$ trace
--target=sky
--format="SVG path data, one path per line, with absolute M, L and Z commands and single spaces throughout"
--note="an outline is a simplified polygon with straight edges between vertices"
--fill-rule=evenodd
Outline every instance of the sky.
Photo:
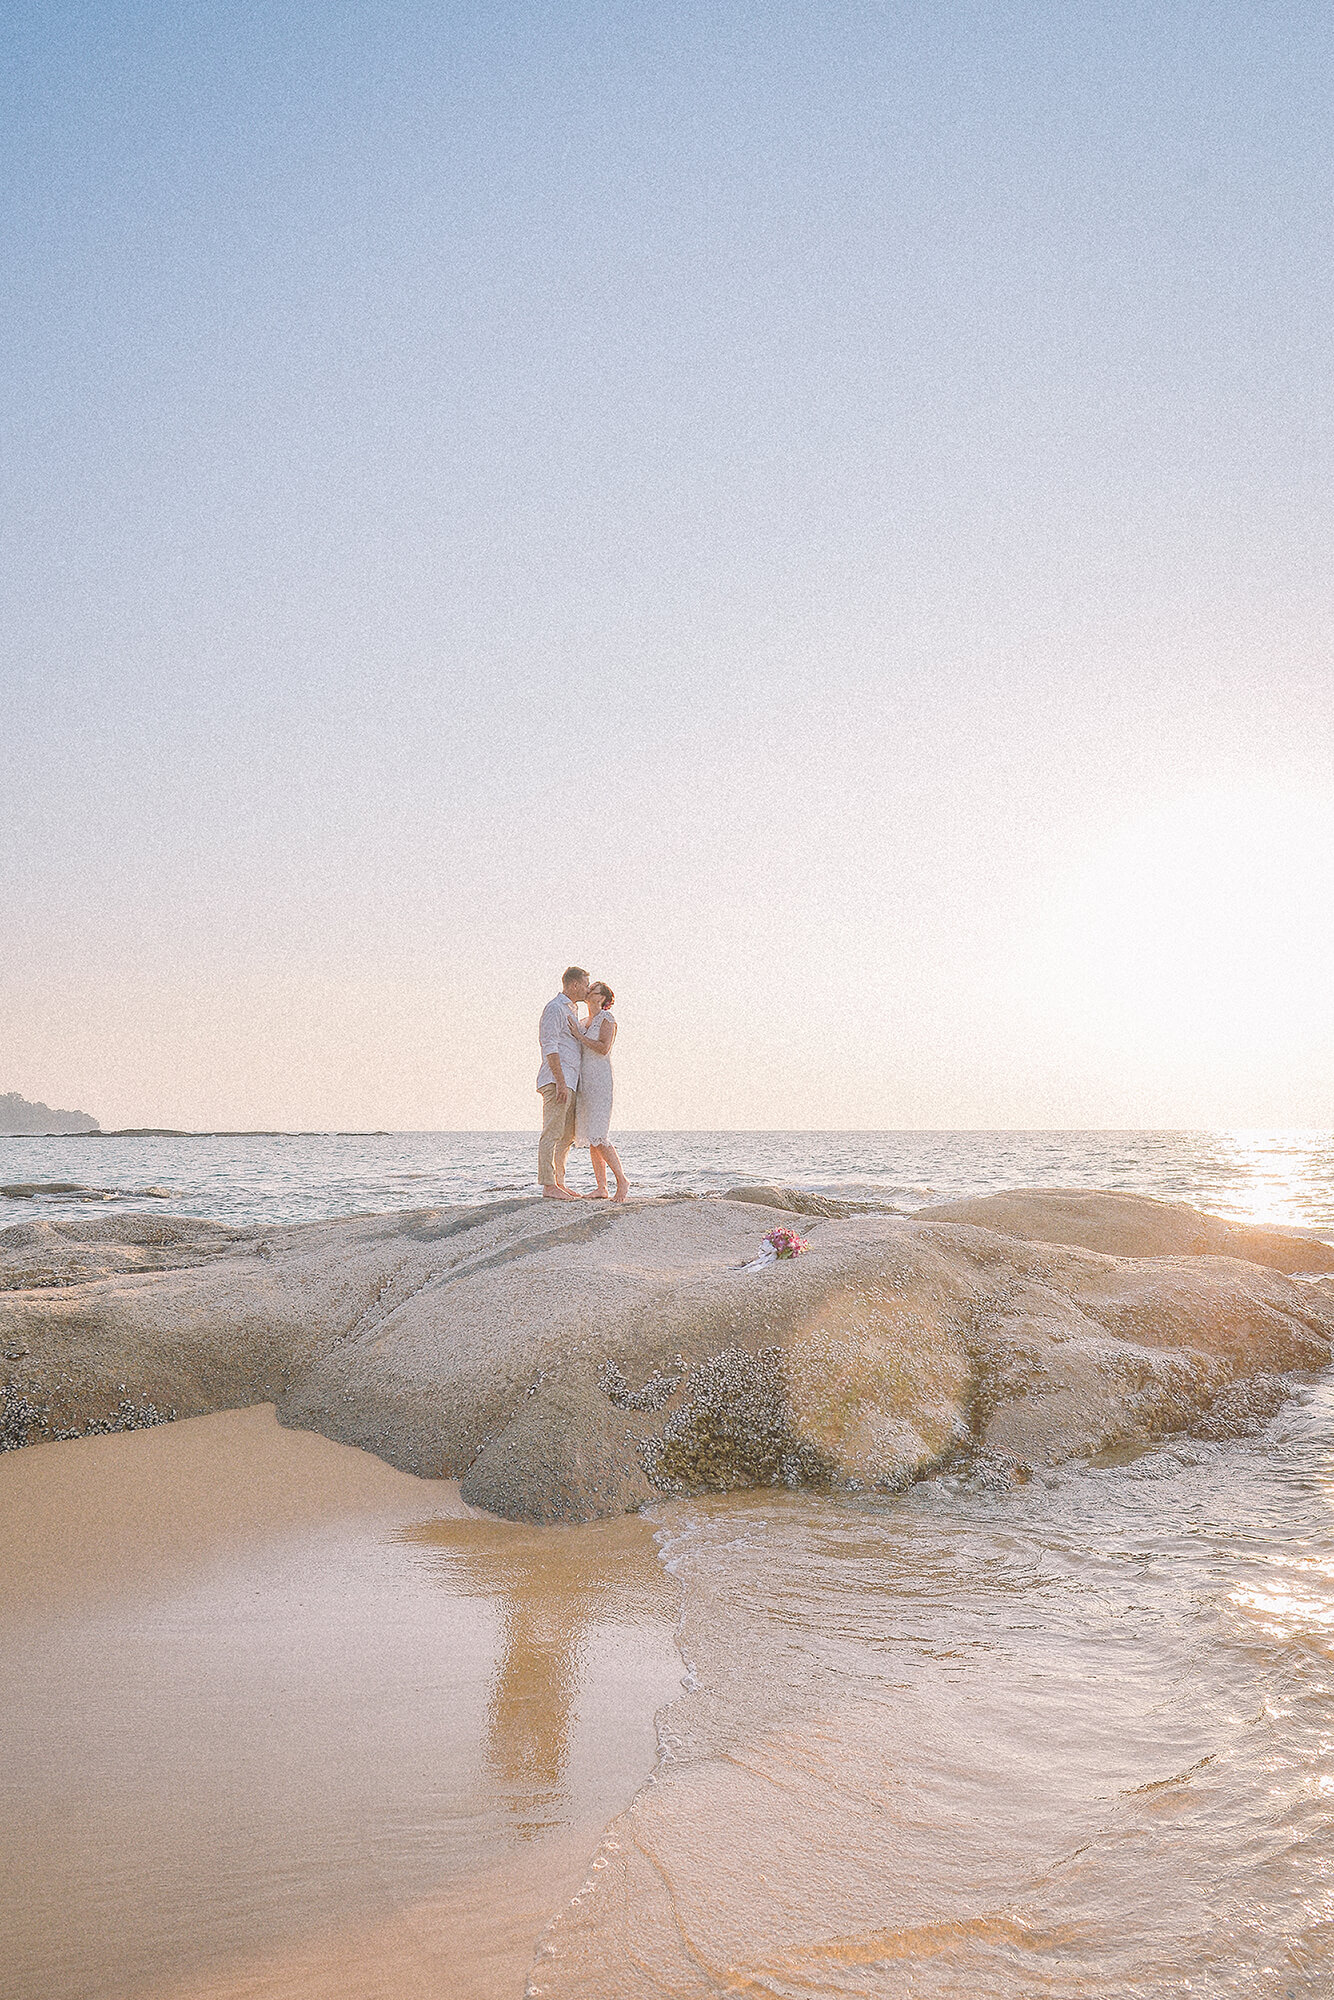
M 1334 492 L 1334 15 L 1325 4 L 728 4 L 64 4 L 7 0 L 0 39 L 0 1086 L 119 1125 L 515 1130 L 536 1121 L 536 1016 L 573 959 L 617 989 L 617 1123 L 632 1129 L 1334 1126 Z

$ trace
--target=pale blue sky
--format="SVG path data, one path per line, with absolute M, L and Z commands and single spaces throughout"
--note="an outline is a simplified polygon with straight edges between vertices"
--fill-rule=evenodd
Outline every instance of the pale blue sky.
M 1334 1123 L 1330 1012 L 1334 717 L 1330 598 L 1334 17 L 1321 5 L 560 5 L 19 6 L 4 9 L 0 291 L 0 712 L 8 947 L 0 961 L 0 1084 L 121 1122 L 512 1127 L 533 1116 L 534 1017 L 567 957 L 595 965 L 620 990 L 622 1122 L 714 1126 Z

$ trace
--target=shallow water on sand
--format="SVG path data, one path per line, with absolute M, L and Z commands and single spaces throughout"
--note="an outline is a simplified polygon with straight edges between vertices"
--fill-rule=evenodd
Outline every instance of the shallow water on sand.
M 1064 1470 L 1013 1492 L 947 1478 L 866 1506 L 768 1494 L 677 1504 L 662 1516 L 661 1552 L 684 1589 L 682 1640 L 692 1684 L 665 1715 L 659 1776 L 610 1829 L 584 1890 L 548 1932 L 528 1989 L 532 1998 L 851 1995 L 910 2000 L 1158 2000 L 1158 1996 L 1327 1997 L 1334 1989 L 1334 1383 L 1326 1378 L 1249 1443 L 1171 1442 L 1126 1462 Z
M 672 1635 L 679 1593 L 656 1559 L 649 1524 L 633 1519 L 573 1530 L 526 1530 L 469 1512 L 450 1483 L 414 1480 L 357 1451 L 280 1427 L 265 1407 L 192 1420 L 137 1434 L 31 1448 L 0 1460 L 0 1758 L 5 1802 L 0 1827 L 0 1992 L 9 2000 L 241 2000 L 482 2000 L 519 1993 L 540 1926 L 577 1888 L 603 1828 L 653 1767 L 654 1713 L 681 1684 Z

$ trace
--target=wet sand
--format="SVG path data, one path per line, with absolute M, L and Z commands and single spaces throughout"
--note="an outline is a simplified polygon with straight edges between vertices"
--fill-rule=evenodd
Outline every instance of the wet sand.
M 7 1806 L 0 1824 L 0 1993 L 8 2000 L 241 2000 L 363 2000 L 520 1995 L 540 1931 L 579 1887 L 607 1822 L 624 1809 L 655 1764 L 654 1714 L 680 1690 L 676 1588 L 655 1559 L 650 1524 L 634 1518 L 563 1530 L 518 1528 L 469 1511 L 453 1483 L 420 1480 L 316 1435 L 281 1429 L 268 1405 L 125 1435 L 31 1448 L 0 1457 L 0 1736 Z

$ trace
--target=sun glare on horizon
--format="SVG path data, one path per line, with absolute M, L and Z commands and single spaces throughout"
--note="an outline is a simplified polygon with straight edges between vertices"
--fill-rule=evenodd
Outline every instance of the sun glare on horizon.
M 1334 801 L 1317 795 L 1256 786 L 1201 792 L 1150 807 L 1128 817 L 1053 878 L 1037 918 L 1035 947 L 1020 976 L 1026 1004 L 1038 1019 L 1057 1021 L 1153 1075 L 1157 1070 L 1270 1079 L 1282 1102 L 1285 1073 L 1294 1079 L 1289 1099 L 1297 1109 L 1297 1077 L 1333 1072 L 1329 996 L 1334 980 L 1334 945 L 1323 917 L 1334 904 Z

